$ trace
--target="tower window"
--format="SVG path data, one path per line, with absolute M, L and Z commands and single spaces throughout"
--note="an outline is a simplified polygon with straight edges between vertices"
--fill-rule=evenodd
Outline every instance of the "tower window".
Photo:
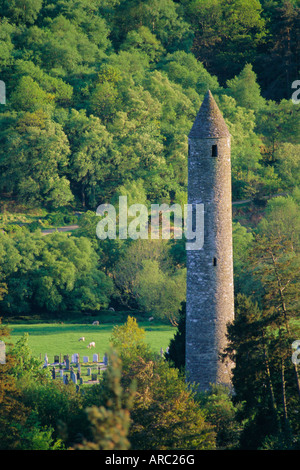
M 212 145 L 212 157 L 217 157 L 218 155 L 218 148 L 216 144 L 214 145 Z
M 214 257 L 213 260 L 213 266 L 217 266 L 217 258 Z

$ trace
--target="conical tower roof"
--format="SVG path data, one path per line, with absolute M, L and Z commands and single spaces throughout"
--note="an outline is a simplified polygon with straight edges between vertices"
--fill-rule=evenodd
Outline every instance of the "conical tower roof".
M 209 138 L 216 138 L 229 137 L 230 135 L 228 128 L 222 115 L 209 89 L 205 96 L 202 104 L 193 125 L 189 135 L 190 138 L 198 139 Z

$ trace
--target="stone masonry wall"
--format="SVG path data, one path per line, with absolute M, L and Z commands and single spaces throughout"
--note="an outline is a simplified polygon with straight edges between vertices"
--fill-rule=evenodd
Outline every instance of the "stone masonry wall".
M 202 250 L 187 250 L 187 309 L 186 332 L 186 366 L 187 380 L 198 384 L 200 390 L 207 390 L 211 383 L 217 383 L 230 385 L 230 364 L 222 364 L 217 356 L 226 345 L 226 326 L 228 322 L 232 322 L 234 316 L 232 237 L 231 175 L 230 148 L 230 136 L 225 138 L 189 139 L 188 184 L 188 204 L 204 204 L 204 244 Z M 218 157 L 212 157 L 212 145 L 217 145 L 218 151 Z

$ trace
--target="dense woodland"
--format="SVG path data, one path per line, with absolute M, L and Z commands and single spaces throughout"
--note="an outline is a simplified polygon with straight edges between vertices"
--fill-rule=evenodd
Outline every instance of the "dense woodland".
M 0 0 L 0 78 L 6 85 L 6 105 L 0 105 L 0 314 L 4 322 L 7 317 L 37 314 L 55 318 L 71 313 L 98 312 L 112 305 L 116 310 L 143 311 L 179 327 L 167 361 L 158 360 L 148 349 L 134 320 L 116 330 L 112 339 L 120 357 L 112 353 L 111 366 L 102 383 L 81 398 L 71 387 L 58 391 L 30 355 L 25 342 L 14 349 L 6 365 L 0 368 L 0 448 L 53 448 L 74 447 L 79 434 L 86 440 L 78 440 L 84 448 L 187 449 L 219 448 L 282 449 L 299 448 L 300 379 L 296 364 L 291 361 L 293 341 L 299 339 L 300 135 L 300 105 L 292 102 L 292 83 L 300 78 L 300 0 L 56 0 Z M 232 134 L 232 192 L 233 206 L 233 225 L 236 320 L 229 328 L 229 347 L 225 353 L 235 361 L 234 378 L 235 396 L 231 399 L 225 391 L 214 388 L 209 395 L 193 396 L 182 380 L 185 284 L 185 240 L 97 240 L 97 205 L 108 202 L 116 204 L 120 195 L 128 196 L 128 203 L 187 203 L 187 137 L 207 89 L 211 89 Z M 71 223 L 80 225 L 71 235 L 60 233 L 44 236 L 41 231 L 48 223 L 56 226 Z M 39 214 L 39 221 L 28 224 L 9 223 L 12 213 Z M 21 367 L 17 360 L 21 349 L 27 360 Z M 63 410 L 69 410 L 67 423 L 63 421 Z M 9 332 L 3 327 L 0 336 L 6 338 Z M 131 388 L 132 379 L 137 380 L 135 393 Z M 128 329 L 133 341 L 123 338 Z M 44 409 L 44 396 L 52 412 Z M 54 408 L 59 395 L 60 410 Z

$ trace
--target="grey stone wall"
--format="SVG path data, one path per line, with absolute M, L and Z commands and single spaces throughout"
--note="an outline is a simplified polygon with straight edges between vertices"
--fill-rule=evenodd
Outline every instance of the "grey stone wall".
M 232 221 L 231 186 L 230 137 L 202 139 L 189 138 L 188 179 L 188 204 L 204 204 L 204 244 L 202 250 L 187 250 L 187 257 L 186 356 L 186 372 L 188 381 L 197 383 L 200 390 L 207 390 L 212 383 L 231 385 L 231 364 L 222 364 L 217 357 L 226 345 L 226 327 L 228 322 L 232 322 L 234 317 L 233 263 L 232 250 Z M 212 157 L 212 145 L 217 145 L 218 157 Z

